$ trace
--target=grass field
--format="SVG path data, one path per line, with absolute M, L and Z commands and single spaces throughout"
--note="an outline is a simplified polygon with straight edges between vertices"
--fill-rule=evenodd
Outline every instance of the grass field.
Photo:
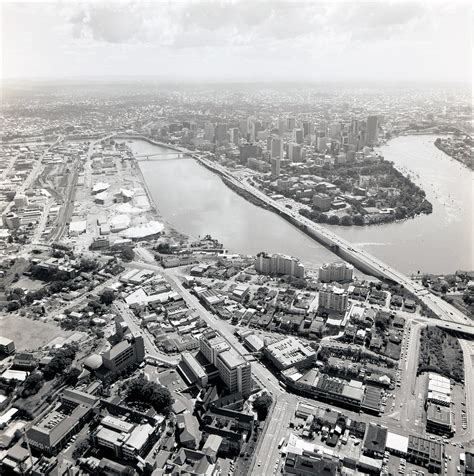
M 54 324 L 37 321 L 18 315 L 0 315 L 0 335 L 12 339 L 15 343 L 16 350 L 33 350 L 45 345 L 53 339 L 59 336 L 66 337 L 74 333 L 71 331 L 64 331 Z

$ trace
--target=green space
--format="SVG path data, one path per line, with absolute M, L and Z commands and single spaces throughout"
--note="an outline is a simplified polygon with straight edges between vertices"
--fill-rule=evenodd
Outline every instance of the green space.
M 458 382 L 462 382 L 464 377 L 463 352 L 457 339 L 443 330 L 436 327 L 429 327 L 422 330 L 420 338 L 420 350 L 418 368 L 419 374 L 425 371 L 432 371 L 441 374 Z

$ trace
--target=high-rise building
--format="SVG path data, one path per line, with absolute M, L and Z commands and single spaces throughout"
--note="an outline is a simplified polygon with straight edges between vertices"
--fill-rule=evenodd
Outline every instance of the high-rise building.
M 379 117 L 375 115 L 372 115 L 367 117 L 367 125 L 366 129 L 367 139 L 367 145 L 372 146 L 376 144 L 378 137 L 378 131 Z
M 281 159 L 285 158 L 284 157 L 283 146 L 283 140 L 280 138 L 276 137 L 272 137 L 271 140 L 271 151 L 270 149 L 271 158 L 275 158 L 278 157 Z
M 296 126 L 296 119 L 293 117 L 288 117 L 287 120 L 287 129 L 288 131 L 292 131 Z
M 231 393 L 239 392 L 245 397 L 250 395 L 252 387 L 251 372 L 251 364 L 243 358 L 238 352 L 231 348 L 224 338 L 218 335 L 212 338 L 208 338 L 204 336 L 199 339 L 200 350 L 204 357 L 218 369 L 219 375 L 222 380 L 228 388 Z
M 246 165 L 247 165 L 248 159 L 252 157 L 257 158 L 261 157 L 262 153 L 261 149 L 258 145 L 254 144 L 246 143 L 248 144 L 242 144 L 239 148 L 239 153 L 240 163 Z
M 287 123 L 286 119 L 280 118 L 278 122 L 278 130 L 280 135 L 283 135 L 287 130 Z
M 297 143 L 298 144 L 303 144 L 304 140 L 304 134 L 303 129 L 296 128 L 294 129 L 293 130 L 293 142 Z
M 269 255 L 265 253 L 260 253 L 255 260 L 255 268 L 257 272 L 270 275 L 275 274 L 286 275 L 304 279 L 305 273 L 305 269 L 303 264 L 298 259 L 288 256 L 280 254 L 275 254 Z
M 322 282 L 345 282 L 352 281 L 354 268 L 353 266 L 347 263 L 343 262 L 336 262 L 332 263 L 327 263 L 323 265 L 319 268 L 319 280 Z
M 348 292 L 344 289 L 329 285 L 325 284 L 319 291 L 319 307 L 339 312 L 343 312 L 347 309 L 348 305 Z
M 256 125 L 255 118 L 250 116 L 247 120 L 247 130 L 248 138 L 250 142 L 254 142 L 256 139 Z
M 216 125 L 215 132 L 215 139 L 216 143 L 220 143 L 227 142 L 228 138 L 227 129 L 227 124 L 221 123 Z
M 247 140 L 248 140 L 247 133 L 248 135 L 247 120 L 242 120 L 240 121 L 239 122 L 239 129 L 241 136 Z
M 328 142 L 329 144 L 330 140 L 328 137 L 318 137 L 317 140 L 316 146 L 318 151 L 320 152 L 324 152 L 326 151 L 328 147 Z
M 214 125 L 210 123 L 206 123 L 204 127 L 204 139 L 208 141 L 213 142 L 215 139 L 215 127 Z
M 342 129 L 342 125 L 339 123 L 333 123 L 328 126 L 328 136 L 332 139 L 339 139 Z
M 303 125 L 303 129 L 304 137 L 307 137 L 313 134 L 314 134 L 315 129 L 314 127 L 314 123 L 313 123 L 309 121 L 304 121 L 302 125 Z
M 271 158 L 271 174 L 272 178 L 278 178 L 280 175 L 280 163 L 281 159 L 278 157 L 274 157 L 276 158 Z
M 231 128 L 229 131 L 229 138 L 231 143 L 238 146 L 240 143 L 240 133 L 238 128 Z
M 296 143 L 290 143 L 288 149 L 288 156 L 291 161 L 295 162 L 299 162 L 303 159 L 302 158 L 301 154 L 302 150 L 300 145 Z

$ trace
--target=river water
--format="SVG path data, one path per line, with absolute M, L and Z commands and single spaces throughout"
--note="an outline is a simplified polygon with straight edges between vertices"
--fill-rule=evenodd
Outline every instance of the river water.
M 433 204 L 434 210 L 432 214 L 403 222 L 371 227 L 331 227 L 341 236 L 366 249 L 374 255 L 403 272 L 410 273 L 417 271 L 443 273 L 463 269 L 473 269 L 472 252 L 472 172 L 434 147 L 434 136 L 407 136 L 394 139 L 381 150 L 386 159 L 393 161 L 397 167 L 411 174 L 412 178 L 426 191 L 427 197 Z M 253 205 L 225 186 L 220 177 L 201 166 L 195 160 L 167 157 L 161 154 L 159 160 L 141 161 L 140 166 L 151 195 L 163 218 L 180 232 L 196 237 L 210 234 L 221 241 L 230 252 L 254 254 L 260 251 L 277 252 L 293 255 L 312 267 L 337 259 L 335 255 L 308 237 L 274 213 Z M 136 156 L 151 153 L 165 153 L 167 149 L 135 139 L 128 144 Z

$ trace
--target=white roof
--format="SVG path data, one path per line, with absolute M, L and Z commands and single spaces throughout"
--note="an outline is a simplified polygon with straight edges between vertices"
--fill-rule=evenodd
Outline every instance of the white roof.
M 408 449 L 408 442 L 409 438 L 405 436 L 399 435 L 388 431 L 387 436 L 386 445 L 387 449 L 391 449 L 397 451 L 401 453 L 407 453 Z
M 124 231 L 121 235 L 127 238 L 140 238 L 160 233 L 164 229 L 164 225 L 162 223 L 155 221 L 150 221 L 150 222 L 130 228 Z
M 82 220 L 80 221 L 75 221 L 70 223 L 69 230 L 73 232 L 79 232 L 77 233 L 85 232 L 87 228 L 87 222 L 86 220 Z
M 8 345 L 14 342 L 10 339 L 6 337 L 0 336 L 0 345 Z
M 27 376 L 28 376 L 28 372 L 24 371 L 12 370 L 8 369 L 10 370 L 7 370 L 1 374 L 1 377 L 8 380 L 13 380 L 22 381 L 26 380 Z
M 92 189 L 93 192 L 98 192 L 106 190 L 110 187 L 110 184 L 103 182 L 99 182 L 95 184 Z
M 10 408 L 10 409 L 6 411 L 3 415 L 0 416 L 0 427 L 4 424 L 8 424 L 13 417 L 18 411 L 18 409 L 16 408 Z

